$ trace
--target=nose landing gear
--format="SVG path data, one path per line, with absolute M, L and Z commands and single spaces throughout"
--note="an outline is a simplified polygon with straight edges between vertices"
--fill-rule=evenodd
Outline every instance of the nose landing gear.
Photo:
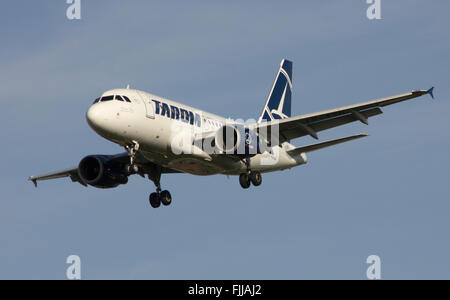
M 125 165 L 125 172 L 129 175 L 138 173 L 143 176 L 142 170 L 148 171 L 148 178 L 153 181 L 156 187 L 156 192 L 149 194 L 149 202 L 152 208 L 157 208 L 162 205 L 167 206 L 172 203 L 172 198 L 170 192 L 166 190 L 161 191 L 161 186 L 160 182 L 162 170 L 161 166 L 155 165 L 149 169 L 151 170 L 141 168 L 141 171 L 136 163 L 135 165 L 136 152 L 137 153 L 139 149 L 139 143 L 133 140 L 130 144 L 125 146 L 125 148 L 128 153 L 130 160 L 129 164 Z
M 125 148 L 129 155 L 130 158 L 130 162 L 127 166 L 126 164 L 126 171 L 128 175 L 134 174 L 138 172 L 139 170 L 138 166 L 136 165 L 135 164 L 135 158 L 136 154 L 139 149 L 139 144 L 138 142 L 133 140 L 131 144 L 130 145 L 126 145 Z

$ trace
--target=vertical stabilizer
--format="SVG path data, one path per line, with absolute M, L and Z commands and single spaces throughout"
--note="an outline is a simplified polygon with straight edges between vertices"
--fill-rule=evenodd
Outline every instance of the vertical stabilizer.
M 281 119 L 291 117 L 292 82 L 292 70 L 293 64 L 290 60 L 283 59 L 281 63 L 274 82 L 267 99 L 263 110 L 257 122 L 270 121 L 274 119 Z

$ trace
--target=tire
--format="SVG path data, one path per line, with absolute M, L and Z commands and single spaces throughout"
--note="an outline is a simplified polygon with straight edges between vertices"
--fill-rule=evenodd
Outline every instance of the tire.
M 165 190 L 161 192 L 160 196 L 160 200 L 163 205 L 166 206 L 170 205 L 172 202 L 172 198 L 170 192 L 166 190 Z
M 239 178 L 239 182 L 242 188 L 247 189 L 250 187 L 251 182 L 250 181 L 250 177 L 245 173 L 241 173 L 243 174 L 240 174 Z
M 153 208 L 157 208 L 160 207 L 161 204 L 160 195 L 156 193 L 151 193 L 149 197 L 149 200 L 150 204 Z
M 260 172 L 253 172 L 250 174 L 250 178 L 251 182 L 254 186 L 258 186 L 261 185 L 262 181 L 262 177 Z

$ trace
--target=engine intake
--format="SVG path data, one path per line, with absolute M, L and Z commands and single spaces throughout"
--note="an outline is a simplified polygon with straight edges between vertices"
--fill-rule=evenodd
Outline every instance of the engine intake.
M 218 130 L 217 130 L 215 138 L 215 144 L 219 150 L 219 151 L 227 153 L 234 152 L 238 147 L 241 139 L 241 135 L 237 128 L 235 126 L 225 125 L 223 127 Z
M 100 155 L 91 155 L 82 159 L 79 164 L 78 169 L 78 174 L 82 181 L 89 185 L 99 188 L 112 188 L 117 186 L 121 184 L 126 184 L 128 181 L 128 177 L 123 173 L 125 172 L 120 171 L 120 167 L 113 163 L 108 157 Z
M 246 156 L 251 156 L 260 153 L 259 139 L 256 133 L 242 125 L 225 125 L 217 130 L 214 141 L 217 148 L 221 153 L 232 154 Z

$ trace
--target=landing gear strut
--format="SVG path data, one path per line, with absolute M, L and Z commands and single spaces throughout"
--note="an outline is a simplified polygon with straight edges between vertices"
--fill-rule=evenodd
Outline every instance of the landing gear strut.
M 161 167 L 157 166 L 154 167 L 152 171 L 148 174 L 149 179 L 153 181 L 156 187 L 156 192 L 150 194 L 149 198 L 149 202 L 152 207 L 156 208 L 160 207 L 161 203 L 165 206 L 169 206 L 172 202 L 172 198 L 170 192 L 166 190 L 161 191 L 160 178 L 161 180 Z
M 131 144 L 130 145 L 126 145 L 125 148 L 128 153 L 130 158 L 130 162 L 126 167 L 126 172 L 129 174 L 133 174 L 137 173 L 139 169 L 137 165 L 135 165 L 135 158 L 136 154 L 139 149 L 139 144 L 138 142 L 133 140 Z

